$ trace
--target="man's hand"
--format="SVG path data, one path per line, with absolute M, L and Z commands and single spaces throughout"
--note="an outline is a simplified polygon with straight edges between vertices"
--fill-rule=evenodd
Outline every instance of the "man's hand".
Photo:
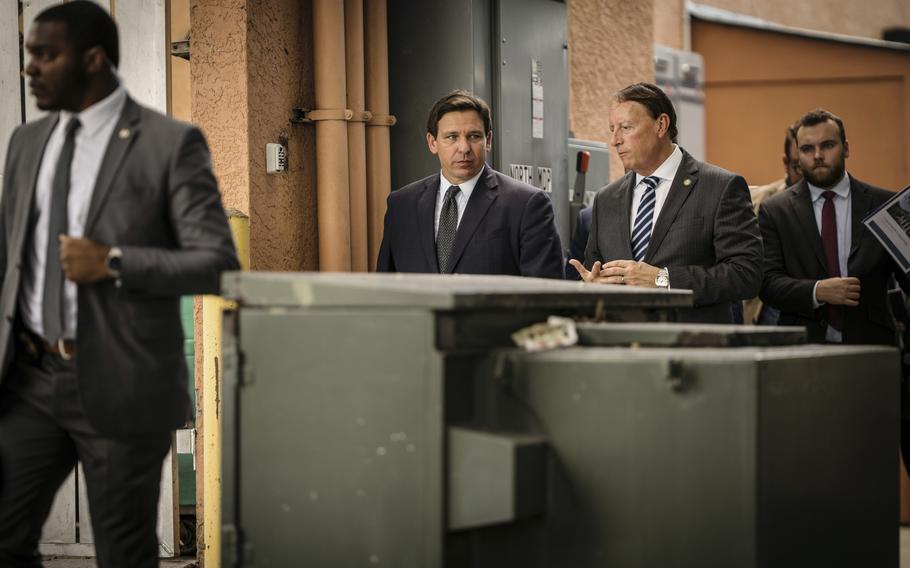
M 594 262 L 592 268 L 589 272 L 580 261 L 570 258 L 569 263 L 576 269 L 583 280 L 588 283 L 613 283 L 618 284 L 619 282 L 603 276 L 601 267 L 602 263 L 599 261 Z
M 853 277 L 834 277 L 818 281 L 816 288 L 816 299 L 820 302 L 836 305 L 842 305 L 854 307 L 859 305 L 860 293 L 860 279 Z
M 652 288 L 656 287 L 656 278 L 660 269 L 643 262 L 631 260 L 614 260 L 605 264 L 601 272 L 601 274 L 615 283 L 641 287 L 648 287 Z
M 75 238 L 60 234 L 59 241 L 60 260 L 66 279 L 79 284 L 87 284 L 97 282 L 109 277 L 106 260 L 110 247 L 100 245 L 88 239 L 82 238 Z

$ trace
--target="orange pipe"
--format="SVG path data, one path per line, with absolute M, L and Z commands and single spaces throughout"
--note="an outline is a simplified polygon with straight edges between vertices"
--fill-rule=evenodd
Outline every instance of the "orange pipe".
M 364 63 L 364 11 L 363 0 L 345 0 L 344 5 L 345 20 L 346 57 L 347 107 L 354 112 L 354 117 L 347 125 L 348 142 L 351 239 L 352 267 L 354 271 L 366 272 L 369 268 L 366 157 L 366 145 L 364 116 L 365 106 Z
M 319 255 L 319 268 L 323 271 L 350 271 L 352 266 L 348 161 L 347 120 L 338 116 L 345 108 L 346 97 L 344 27 L 344 12 L 341 0 L 313 0 L 315 100 L 316 110 L 334 114 L 329 118 L 322 118 L 315 121 L 316 137 L 316 166 Z
M 391 190 L 390 153 L 389 128 L 394 122 L 389 113 L 388 50 L 387 23 L 387 0 L 369 0 L 366 4 L 365 52 L 366 56 L 366 98 L 367 108 L 374 116 L 366 126 L 368 231 L 370 268 L 374 270 L 382 237 L 383 222 L 386 206 L 386 199 Z

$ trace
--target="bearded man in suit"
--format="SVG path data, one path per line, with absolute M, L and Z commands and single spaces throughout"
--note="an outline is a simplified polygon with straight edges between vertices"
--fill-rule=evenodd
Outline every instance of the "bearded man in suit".
M 49 8 L 37 16 L 27 38 L 29 86 L 39 109 L 50 111 L 45 117 L 17 128 L 11 138 L 5 165 L 0 220 L 0 272 L 2 278 L 0 334 L 0 566 L 40 567 L 39 536 L 57 490 L 78 461 L 83 465 L 98 564 L 101 568 L 158 566 L 156 520 L 162 462 L 170 448 L 171 431 L 184 425 L 190 413 L 179 306 L 181 294 L 218 293 L 221 272 L 239 267 L 204 138 L 198 130 L 138 105 L 120 84 L 115 70 L 119 60 L 118 29 L 108 13 L 93 2 L 76 1 Z
M 847 172 L 845 163 L 849 155 L 849 144 L 842 119 L 824 109 L 816 109 L 806 114 L 797 122 L 796 139 L 803 179 L 793 187 L 765 201 L 760 211 L 760 224 L 765 246 L 765 275 L 760 297 L 765 303 L 781 310 L 780 324 L 806 326 L 811 342 L 859 344 L 895 344 L 895 323 L 887 304 L 888 278 L 895 273 L 902 285 L 906 284 L 891 257 L 861 222 L 867 214 L 892 196 L 892 192 L 864 183 Z
M 692 290 L 695 309 L 680 312 L 680 321 L 716 323 L 733 323 L 734 304 L 756 295 L 761 284 L 762 245 L 746 182 L 741 176 L 696 160 L 676 144 L 677 130 L 675 109 L 666 94 L 654 84 L 637 83 L 615 93 L 610 113 L 611 142 L 627 171 L 626 175 L 602 189 L 595 198 L 584 264 L 577 259 L 569 260 L 585 281 L 655 288 Z

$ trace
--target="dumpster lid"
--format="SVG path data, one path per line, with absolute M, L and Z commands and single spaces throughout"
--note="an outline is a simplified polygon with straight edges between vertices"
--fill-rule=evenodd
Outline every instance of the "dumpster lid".
M 804 327 L 794 326 L 757 326 L 677 323 L 578 323 L 576 327 L 580 346 L 625 346 L 635 344 L 642 346 L 681 347 L 702 347 L 773 346 L 807 344 L 807 334 Z
M 376 307 L 403 306 L 424 307 L 432 309 L 515 308 L 529 307 L 542 308 L 591 308 L 601 301 L 605 307 L 642 308 L 685 308 L 693 305 L 691 291 L 636 288 L 628 286 L 595 284 L 513 276 L 416 274 L 284 272 L 230 272 L 222 275 L 222 292 L 225 297 L 247 306 L 318 307 L 351 306 Z

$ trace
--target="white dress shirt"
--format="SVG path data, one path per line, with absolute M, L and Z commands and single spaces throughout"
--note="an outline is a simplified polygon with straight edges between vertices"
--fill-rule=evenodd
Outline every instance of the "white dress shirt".
M 444 200 L 445 194 L 450 186 L 456 185 L 461 189 L 455 198 L 458 210 L 456 227 L 460 226 L 461 221 L 467 204 L 479 178 L 487 166 L 485 164 L 478 173 L 470 179 L 460 184 L 453 183 L 446 179 L 444 174 L 440 171 L 440 184 L 437 195 L 435 207 L 434 235 L 438 233 L 439 221 Z
M 665 202 L 670 188 L 682 161 L 683 155 L 679 147 L 674 144 L 674 148 L 670 155 L 651 175 L 659 178 L 660 182 L 655 190 L 655 205 L 651 230 L 652 234 L 662 208 Z M 633 194 L 630 221 L 630 238 L 635 225 L 635 221 L 642 195 L 647 187 L 641 182 L 646 176 L 636 173 L 636 183 Z
M 839 271 L 841 277 L 848 277 L 847 266 L 852 239 L 852 203 L 850 197 L 850 180 L 846 171 L 843 176 L 830 190 L 836 194 L 833 200 L 836 215 Z M 813 207 L 816 222 L 820 235 L 822 223 L 822 213 L 825 202 L 823 195 L 825 189 L 817 187 L 807 182 Z M 828 325 L 826 336 L 828 342 L 842 343 L 842 332 Z M 813 287 L 813 305 L 817 308 L 823 304 L 817 299 L 818 280 Z
M 82 237 L 97 176 L 111 136 L 126 102 L 127 93 L 121 85 L 114 92 L 76 115 L 63 110 L 44 149 L 37 180 L 32 214 L 37 217 L 25 251 L 19 306 L 24 325 L 38 335 L 44 336 L 42 309 L 51 194 L 58 161 L 65 139 L 66 127 L 75 115 L 82 125 L 76 133 L 74 152 L 71 168 L 71 181 L 68 199 L 68 236 Z M 64 284 L 64 338 L 75 339 L 77 324 L 77 285 L 67 279 Z

